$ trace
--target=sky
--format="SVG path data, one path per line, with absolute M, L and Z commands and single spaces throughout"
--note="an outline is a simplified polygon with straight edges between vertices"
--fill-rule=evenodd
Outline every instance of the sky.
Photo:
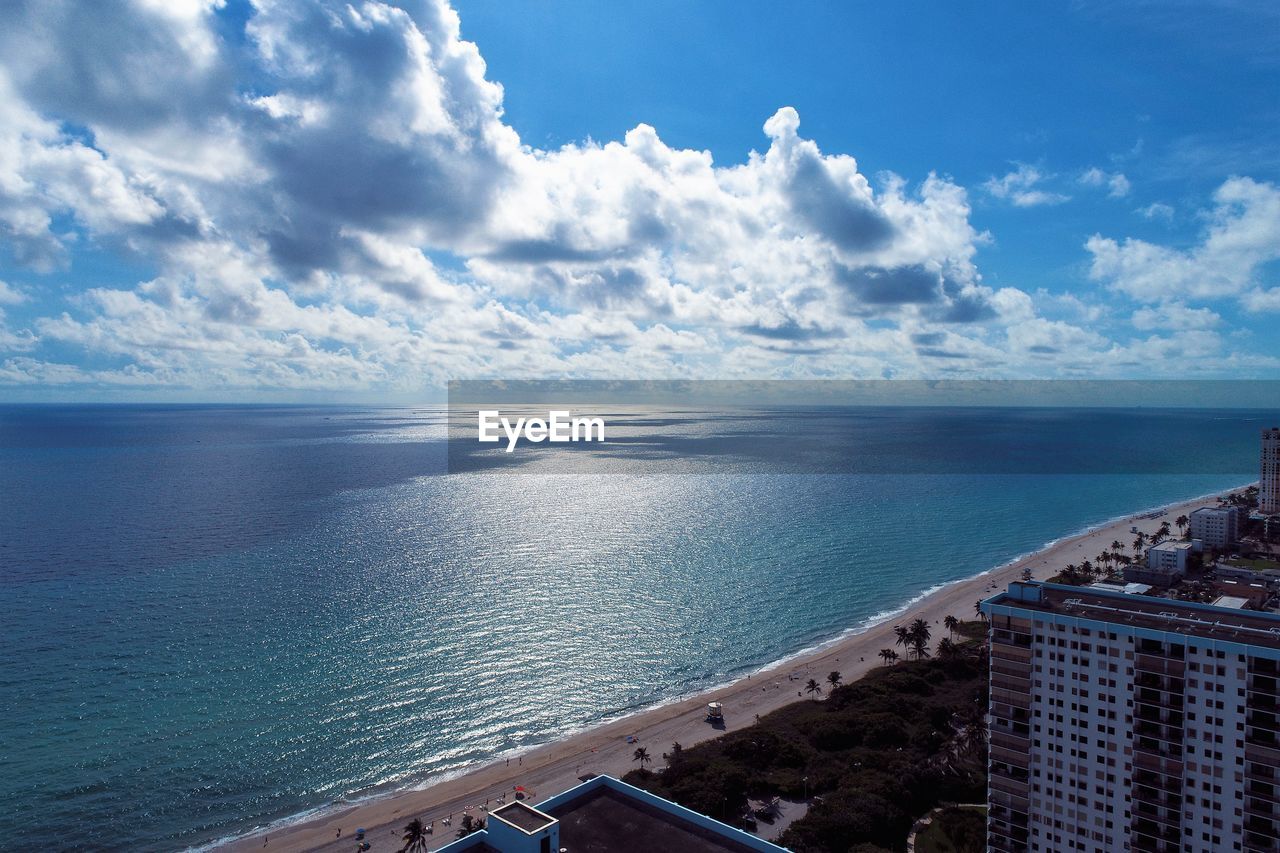
M 328 2 L 324 0 L 134 0 L 118 3 L 0 1 L 0 400 L 418 401 L 437 398 L 447 380 L 485 378 L 1280 378 L 1280 7 L 1265 2 L 869 3 Z

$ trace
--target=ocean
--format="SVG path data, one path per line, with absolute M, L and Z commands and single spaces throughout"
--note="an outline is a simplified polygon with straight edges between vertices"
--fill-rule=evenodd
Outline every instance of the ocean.
M 1038 410 L 1031 414 L 1046 447 L 1108 446 L 1116 435 L 1141 436 L 1145 455 L 1172 460 L 1196 460 L 1208 446 L 1225 463 L 1203 466 L 1134 464 L 1032 471 L 1007 466 L 997 444 L 966 447 L 967 464 L 938 473 L 886 466 L 769 466 L 737 443 L 754 425 L 784 443 L 796 430 L 775 428 L 783 412 L 753 411 L 734 418 L 734 443 L 687 444 L 655 466 L 610 474 L 518 462 L 450 474 L 441 408 L 0 405 L 0 581 L 6 625 L 0 635 L 0 839 L 51 839 L 64 848 L 163 850 L 198 847 L 333 805 L 427 782 L 740 676 L 883 618 L 937 586 L 993 568 L 1054 540 L 1123 514 L 1240 485 L 1256 477 L 1258 432 L 1276 413 L 1239 410 Z M 829 435 L 897 436 L 938 413 L 828 409 L 820 420 Z M 1009 412 L 978 410 L 963 415 L 968 434 L 998 434 Z M 705 429 L 699 417 L 648 412 L 649 427 L 679 421 L 686 433 Z

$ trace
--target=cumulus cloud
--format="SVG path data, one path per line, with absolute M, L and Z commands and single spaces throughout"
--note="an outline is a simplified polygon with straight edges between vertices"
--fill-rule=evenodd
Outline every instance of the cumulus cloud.
M 1108 359 L 1105 342 L 1080 327 L 1038 316 L 1038 297 L 985 283 L 974 259 L 989 236 L 972 226 L 969 192 L 944 176 L 868 175 L 852 155 L 825 151 L 803 133 L 799 113 L 786 105 L 762 119 L 761 149 L 723 166 L 706 151 L 671 147 L 655 127 L 639 124 L 618 140 L 577 142 L 549 151 L 526 145 L 503 119 L 503 92 L 444 1 L 255 0 L 246 24 L 217 0 L 91 4 L 19 1 L 6 8 L 0 54 L 0 232 L 13 260 L 41 274 L 74 266 L 82 245 L 120 253 L 148 270 L 143 280 L 102 283 L 55 303 L 52 296 L 22 302 L 25 329 L 12 331 L 0 314 L 0 383 L 409 391 L 472 375 L 814 376 L 1008 372 L 1025 356 Z M 1036 167 L 1020 165 L 984 188 L 1019 207 L 1065 202 Z M 102 371 L 65 363 L 75 349 L 125 366 Z M 1263 311 L 1275 293 L 1249 281 L 1237 289 Z M 0 304 L 16 305 L 34 290 L 24 277 L 22 290 L 0 285 Z M 1095 258 L 1095 274 L 1128 288 L 1125 275 Z M 1120 175 L 1102 177 L 1116 193 Z
M 985 190 L 995 198 L 1009 201 L 1019 207 L 1028 207 L 1059 204 L 1070 200 L 1070 196 L 1037 188 L 1047 177 L 1036 167 L 1026 164 L 1017 164 L 1016 168 L 1003 176 L 989 178 L 983 185 Z
M 1181 298 L 1208 299 L 1236 297 L 1260 287 L 1259 272 L 1263 265 L 1280 258 L 1280 187 L 1248 178 L 1232 178 L 1223 183 L 1214 194 L 1215 206 L 1204 214 L 1208 225 L 1197 245 L 1184 249 L 1164 246 L 1133 238 L 1118 240 L 1094 234 L 1084 245 L 1091 256 L 1090 276 L 1140 301 L 1157 302 Z M 1262 304 L 1255 297 L 1246 301 L 1246 307 Z
M 1106 187 L 1108 191 L 1108 196 L 1114 198 L 1120 198 L 1129 194 L 1131 187 L 1129 180 L 1122 172 L 1108 173 L 1097 167 L 1091 167 L 1080 176 L 1080 183 L 1086 186 L 1095 187 Z
M 1179 302 L 1172 302 L 1153 307 L 1143 307 L 1134 312 L 1132 319 L 1133 326 L 1140 330 L 1166 329 L 1183 330 L 1209 329 L 1219 327 L 1222 323 L 1222 318 L 1215 312 L 1207 308 L 1191 308 Z
M 1149 220 L 1162 220 L 1167 222 L 1172 221 L 1175 211 L 1173 207 L 1167 204 L 1160 202 L 1154 202 L 1137 210 L 1140 215 Z

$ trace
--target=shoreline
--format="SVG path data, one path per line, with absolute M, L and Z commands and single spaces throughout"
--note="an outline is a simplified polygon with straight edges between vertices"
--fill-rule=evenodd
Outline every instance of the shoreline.
M 848 684 L 882 664 L 877 651 L 895 647 L 892 623 L 924 617 L 934 630 L 934 643 L 946 633 L 941 620 L 948 614 L 964 620 L 974 619 L 974 603 L 995 593 L 1030 567 L 1034 578 L 1041 581 L 1069 563 L 1091 558 L 1117 538 L 1128 546 L 1135 525 L 1146 534 L 1154 532 L 1166 515 L 1178 516 L 1201 506 L 1216 505 L 1218 496 L 1246 488 L 1251 482 L 1191 499 L 1138 510 L 1049 541 L 1039 548 L 971 576 L 930 586 L 894 610 L 870 615 L 862 623 L 724 683 L 670 699 L 572 733 L 505 758 L 449 772 L 420 787 L 373 793 L 352 802 L 322 805 L 245 834 L 209 841 L 194 850 L 226 850 L 349 851 L 356 828 L 363 827 L 376 852 L 393 840 L 398 850 L 403 825 L 416 816 L 436 826 L 428 847 L 433 851 L 454 840 L 453 827 L 439 823 L 447 815 L 457 822 L 464 812 L 483 818 L 486 807 L 522 784 L 533 803 L 578 784 L 578 777 L 587 773 L 620 776 L 634 768 L 630 753 L 639 745 L 647 747 L 660 768 L 660 755 L 676 740 L 686 747 L 752 725 L 757 717 L 803 698 L 800 687 L 811 677 L 823 684 L 828 671 L 839 670 Z M 706 701 L 724 703 L 726 727 L 715 730 L 702 720 Z

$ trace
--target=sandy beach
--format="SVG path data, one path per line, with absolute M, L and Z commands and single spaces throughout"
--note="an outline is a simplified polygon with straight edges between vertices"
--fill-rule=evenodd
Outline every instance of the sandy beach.
M 223 846 L 222 850 L 351 851 L 356 828 L 365 827 L 373 852 L 399 850 L 402 827 L 415 816 L 435 824 L 433 850 L 451 841 L 463 811 L 483 818 L 486 802 L 490 807 L 522 785 L 533 803 L 573 786 L 584 774 L 607 774 L 620 777 L 636 766 L 631 756 L 638 745 L 646 747 L 656 769 L 663 765 L 661 757 L 675 741 L 687 747 L 722 733 L 703 721 L 707 701 L 723 702 L 727 731 L 750 726 L 758 716 L 800 699 L 803 685 L 811 677 L 823 684 L 827 673 L 837 669 L 849 683 L 881 663 L 877 652 L 895 645 L 892 626 L 921 618 L 933 625 L 935 641 L 946 634 L 941 622 L 948 615 L 972 620 L 976 602 L 999 591 L 1029 568 L 1036 579 L 1048 578 L 1068 564 L 1092 560 L 1116 539 L 1128 547 L 1134 538 L 1131 527 L 1151 535 L 1159 526 L 1199 507 L 1216 505 L 1216 495 L 1164 507 L 1160 516 L 1147 512 L 1119 519 L 1091 531 L 1059 541 L 1042 550 L 977 577 L 948 585 L 912 605 L 908 610 L 862 632 L 844 638 L 824 648 L 737 681 L 731 685 L 650 710 L 532 749 L 520 756 L 479 767 L 465 774 L 420 790 L 406 791 L 349 807 L 336 806 L 314 818 L 251 835 Z M 442 825 L 442 819 L 452 816 L 453 826 Z

